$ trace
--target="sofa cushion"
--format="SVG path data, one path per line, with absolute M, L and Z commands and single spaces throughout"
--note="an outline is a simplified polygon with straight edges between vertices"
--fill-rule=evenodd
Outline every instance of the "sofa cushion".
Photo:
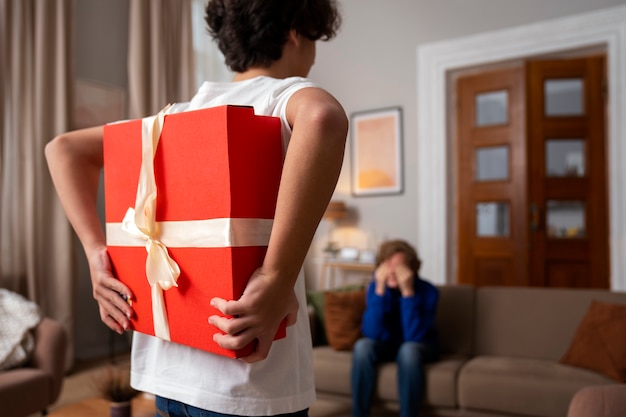
M 476 336 L 475 355 L 492 355 L 551 360 L 557 362 L 567 350 L 574 334 L 591 301 L 595 299 L 607 302 L 626 304 L 626 294 L 604 290 L 503 287 L 482 287 L 477 289 L 476 312 Z
M 439 345 L 442 354 L 447 355 L 455 354 L 466 355 L 472 355 L 474 346 L 474 330 L 475 288 L 468 285 L 443 285 L 437 287 L 440 293 L 435 324 L 438 331 Z
M 599 372 L 619 382 L 626 382 L 626 305 L 607 303 L 593 300 L 579 326 L 567 352 L 561 359 L 561 363 L 585 368 Z
M 357 284 L 355 285 L 349 285 L 329 290 L 311 290 L 306 293 L 307 304 L 313 309 L 314 315 L 312 319 L 315 325 L 314 332 L 316 339 L 313 340 L 314 345 L 327 345 L 325 326 L 324 324 L 325 320 L 325 305 L 324 300 L 326 292 L 347 292 L 359 290 L 365 287 L 361 284 Z
M 312 310 L 314 314 L 310 317 L 312 329 L 313 345 L 326 345 L 327 343 L 324 326 L 324 291 L 307 291 L 306 296 L 307 304 Z
M 457 356 L 442 357 L 439 361 L 425 365 L 426 391 L 424 397 L 424 405 L 428 407 L 436 407 L 453 408 L 457 407 L 457 377 L 463 364 L 467 361 L 467 357 Z M 385 363 L 379 367 L 376 395 L 377 398 L 386 401 L 398 401 L 397 367 L 396 363 Z
M 452 356 L 444 356 L 437 361 L 426 365 L 426 386 L 425 405 L 432 407 L 454 408 L 458 407 L 458 376 L 463 365 L 467 362 L 468 358 L 461 355 L 454 355 Z
M 335 395 L 342 395 L 351 396 L 351 388 L 350 377 L 352 356 L 351 352 L 343 351 L 336 351 L 329 346 L 318 346 L 313 349 L 313 357 L 314 371 L 316 390 L 323 393 L 329 393 Z
M 336 350 L 346 350 L 351 351 L 355 342 L 361 337 L 361 324 L 363 315 L 365 308 L 365 289 L 360 289 L 349 291 L 329 291 L 324 294 L 324 325 L 328 344 Z
M 500 413 L 520 414 L 520 410 L 524 410 L 523 415 L 547 417 L 562 417 L 566 415 L 570 401 L 576 392 L 585 386 L 607 384 L 612 380 L 595 372 L 560 364 L 553 361 L 532 359 L 490 356 L 480 356 L 472 359 L 462 368 L 459 378 L 459 403 L 462 408 L 482 410 Z
M 320 346 L 313 349 L 313 357 L 316 388 L 319 393 L 351 396 L 350 376 L 352 356 L 351 352 L 337 351 L 328 346 Z M 465 356 L 447 356 L 434 363 L 426 364 L 426 392 L 424 398 L 425 405 L 429 407 L 436 407 L 455 408 L 457 404 L 457 389 L 456 379 L 463 364 L 468 360 Z M 379 368 L 375 399 L 387 402 L 398 402 L 397 383 L 397 366 L 394 362 L 382 364 Z

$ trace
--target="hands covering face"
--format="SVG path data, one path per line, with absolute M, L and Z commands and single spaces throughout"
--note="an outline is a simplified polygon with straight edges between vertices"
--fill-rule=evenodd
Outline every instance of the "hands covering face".
M 396 253 L 381 263 L 375 271 L 376 293 L 382 296 L 387 288 L 398 288 L 401 292 L 403 296 L 412 296 L 414 293 L 413 286 L 414 274 L 407 264 L 405 255 L 402 253 Z

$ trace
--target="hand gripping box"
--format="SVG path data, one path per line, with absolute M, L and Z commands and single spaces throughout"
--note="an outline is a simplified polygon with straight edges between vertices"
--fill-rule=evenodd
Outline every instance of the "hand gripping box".
M 213 334 L 220 330 L 208 324 L 208 316 L 221 313 L 209 305 L 212 298 L 239 299 L 250 276 L 262 264 L 271 232 L 283 161 L 280 120 L 274 117 L 256 116 L 252 107 L 221 106 L 207 109 L 168 114 L 165 109 L 156 116 L 106 125 L 104 129 L 104 176 L 107 246 L 114 274 L 133 290 L 135 316 L 133 323 L 134 330 L 229 357 L 247 356 L 255 346 L 251 345 L 239 351 L 222 349 L 213 340 Z M 275 338 L 285 337 L 284 323 Z

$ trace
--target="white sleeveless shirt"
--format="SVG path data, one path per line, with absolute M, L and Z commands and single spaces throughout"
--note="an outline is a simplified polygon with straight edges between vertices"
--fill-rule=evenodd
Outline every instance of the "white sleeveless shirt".
M 214 412 L 246 416 L 268 416 L 295 412 L 310 407 L 315 400 L 315 391 L 312 366 L 312 347 L 306 303 L 304 277 L 301 271 L 294 286 L 300 306 L 296 325 L 287 327 L 287 338 L 274 341 L 267 358 L 260 362 L 252 364 L 210 353 L 136 332 L 133 336 L 131 363 L 131 384 L 136 389 Z M 286 105 L 292 94 L 302 88 L 318 86 L 307 79 L 296 77 L 285 79 L 275 79 L 267 77 L 258 77 L 248 80 L 229 83 L 215 83 L 205 82 L 190 102 L 176 104 L 168 113 L 179 112 L 223 105 L 243 105 L 254 106 L 255 114 L 280 117 L 282 125 L 283 153 L 291 137 L 291 129 L 286 119 Z

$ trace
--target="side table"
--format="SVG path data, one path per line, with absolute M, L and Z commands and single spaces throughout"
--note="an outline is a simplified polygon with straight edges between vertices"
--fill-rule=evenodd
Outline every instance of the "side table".
M 344 272 L 347 271 L 352 271 L 368 273 L 372 273 L 375 269 L 375 263 L 342 260 L 338 259 L 326 259 L 322 264 L 322 269 L 320 279 L 320 289 L 330 289 L 335 287 L 335 275 L 337 270 Z

